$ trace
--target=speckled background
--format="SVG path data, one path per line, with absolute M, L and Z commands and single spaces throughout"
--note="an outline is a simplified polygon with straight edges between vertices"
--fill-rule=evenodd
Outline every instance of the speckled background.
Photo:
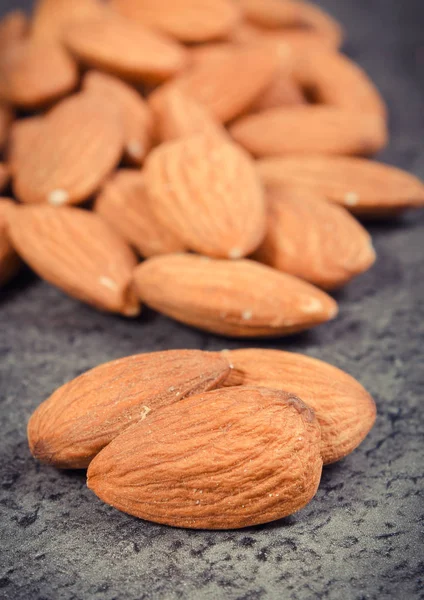
M 70 299 L 26 272 L 0 295 L 0 398 L 1 402 L 0 457 L 0 599 L 99 600 L 209 599 L 254 600 L 263 598 L 289 600 L 315 599 L 344 600 L 424 599 L 423 514 L 423 452 L 424 426 L 422 413 L 424 324 L 423 279 L 424 214 L 414 213 L 395 223 L 371 225 L 379 260 L 374 268 L 337 295 L 342 310 L 339 319 L 313 332 L 263 345 L 303 352 L 336 364 L 358 378 L 374 394 L 379 412 L 376 427 L 361 448 L 340 463 L 325 469 L 317 498 L 299 514 L 276 523 L 240 531 L 204 532 L 178 530 L 143 522 L 103 505 L 85 486 L 84 472 L 66 473 L 37 464 L 29 455 L 25 435 L 26 423 L 33 409 L 60 384 L 97 364 L 132 353 L 179 347 L 213 349 L 245 345 L 197 332 L 147 311 L 137 322 L 100 314 Z M 346 50 L 368 70 L 388 100 L 391 116 L 392 144 L 382 158 L 424 177 L 424 15 L 422 0 L 322 0 L 321 4 L 342 20 L 350 35 Z M 4 10 L 25 2 L 1 0 L 0 7 Z

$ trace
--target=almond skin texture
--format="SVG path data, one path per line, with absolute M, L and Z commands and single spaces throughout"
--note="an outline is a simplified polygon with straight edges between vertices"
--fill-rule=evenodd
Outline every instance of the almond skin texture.
M 84 92 L 67 99 L 51 110 L 43 122 L 41 130 L 34 140 L 31 154 L 25 154 L 25 160 L 17 160 L 15 166 L 14 190 L 18 198 L 24 203 L 78 204 L 89 198 L 100 186 L 119 161 L 122 155 L 124 140 L 121 118 L 114 105 L 106 101 L 99 105 L 97 97 Z
M 8 224 L 9 216 L 14 209 L 15 205 L 12 200 L 5 198 L 0 198 L 0 288 L 8 282 L 16 274 L 20 267 L 21 261 L 13 248 L 9 238 L 8 229 Z
M 239 19 L 239 11 L 236 5 L 229 0 L 145 0 L 141 2 L 137 0 L 111 0 L 111 6 L 120 14 L 130 19 L 138 21 L 144 25 L 161 31 L 184 42 L 202 42 L 224 37 L 229 34 Z
M 9 177 L 10 175 L 9 171 L 8 166 L 3 163 L 0 162 L 0 191 L 1 191 L 5 188 L 9 181 Z
M 132 246 L 144 257 L 149 257 L 154 255 L 171 253 L 186 250 L 184 246 L 178 237 L 173 235 L 157 221 L 152 208 L 152 202 L 146 191 L 144 174 L 138 171 L 121 169 L 117 171 L 105 185 L 96 200 L 94 210 Z
M 303 191 L 299 188 L 288 188 L 280 186 L 273 186 L 267 189 L 267 197 L 269 210 L 267 234 L 261 246 L 254 255 L 255 259 L 279 270 L 296 276 L 327 290 L 339 288 L 347 283 L 354 277 L 370 268 L 375 261 L 375 254 L 369 234 L 344 208 L 331 204 L 318 194 L 310 190 Z
M 33 150 L 33 146 L 38 135 L 42 131 L 44 121 L 43 117 L 37 116 L 16 120 L 12 125 L 9 136 L 8 149 L 8 164 L 13 174 L 19 166 L 25 159 L 26 155 L 31 156 Z
M 358 381 L 338 368 L 316 359 L 295 353 L 264 349 L 241 349 L 233 351 L 226 351 L 225 354 L 233 368 L 225 385 L 249 385 L 264 386 L 274 389 L 286 390 L 301 397 L 308 406 L 313 409 L 321 427 L 321 453 L 325 465 L 340 460 L 352 452 L 365 438 L 373 427 L 376 416 L 376 408 L 373 399 Z
M 342 110 L 327 106 L 304 106 L 273 108 L 255 115 L 251 115 L 240 119 L 229 129 L 234 140 L 255 156 L 260 157 L 309 153 L 345 155 L 371 155 L 383 149 L 387 145 L 388 137 L 385 121 L 381 116 L 353 111 Z
M 206 106 L 211 113 L 221 122 L 227 122 L 237 117 L 254 102 L 266 88 L 272 79 L 279 65 L 278 55 L 274 47 L 267 44 L 260 44 L 249 47 L 242 47 L 232 46 L 228 44 L 223 47 L 203 47 L 196 54 L 192 54 L 193 62 L 188 69 L 175 79 L 174 83 L 184 92 Z
M 298 398 L 284 392 L 251 387 L 242 387 L 213 391 L 186 399 L 173 406 L 157 410 L 149 418 L 126 431 L 102 451 L 91 463 L 88 472 L 88 486 L 104 501 L 118 509 L 143 519 L 178 527 L 198 529 L 234 529 L 272 521 L 292 514 L 306 505 L 315 495 L 321 477 L 320 431 L 313 413 Z
M 13 246 L 26 263 L 42 278 L 61 289 L 71 296 L 106 311 L 116 312 L 129 316 L 136 316 L 139 312 L 139 305 L 131 288 L 130 283 L 132 272 L 137 263 L 136 257 L 123 239 L 105 222 L 97 215 L 81 209 L 66 207 L 58 208 L 47 206 L 25 206 L 15 210 L 10 218 L 9 231 Z
M 324 292 L 301 280 L 250 260 L 228 261 L 181 254 L 150 258 L 135 270 L 134 278 L 140 298 L 151 307 L 179 321 L 213 333 L 237 337 L 271 337 L 289 334 L 310 328 L 333 318 L 337 312 L 337 303 Z
M 332 202 L 343 205 L 355 214 L 367 217 L 377 217 L 394 216 L 409 208 L 424 206 L 424 184 L 416 177 L 395 167 L 359 158 L 347 157 L 303 156 L 301 157 L 281 157 L 264 159 L 258 162 L 258 170 L 265 184 L 278 184 L 286 186 L 301 186 L 321 195 Z
M 92 18 L 100 17 L 105 13 L 105 8 L 101 1 L 97 0 L 37 0 L 36 6 L 34 12 L 32 26 L 32 35 L 38 38 L 58 41 L 62 41 L 66 29 L 72 22 L 74 25 L 78 22 L 82 23 L 86 20 Z
M 96 71 L 90 71 L 84 78 L 84 89 L 96 95 L 100 103 L 106 98 L 111 102 L 115 103 L 122 116 L 125 138 L 125 157 L 128 162 L 135 165 L 141 165 L 153 145 L 154 129 L 153 115 L 148 105 L 139 93 L 127 84 L 112 76 Z
M 65 42 L 69 49 L 85 64 L 111 73 L 123 78 L 136 82 L 161 82 L 174 75 L 185 66 L 187 58 L 186 52 L 182 46 L 161 34 L 152 31 L 137 23 L 119 16 L 105 13 L 102 18 L 90 19 L 69 26 L 64 35 Z
M 156 117 L 156 137 L 159 142 L 170 141 L 198 134 L 205 134 L 209 136 L 220 136 L 228 140 L 230 139 L 224 127 L 219 123 L 205 106 L 199 103 L 171 83 L 161 87 L 149 96 L 149 103 Z
M 80 376 L 61 387 L 34 412 L 28 424 L 28 438 L 31 452 L 38 460 L 63 468 L 85 468 L 99 451 L 129 426 L 151 416 L 160 407 L 176 403 L 188 396 L 213 389 L 222 383 L 229 373 L 230 367 L 223 355 L 195 350 L 174 350 L 126 357 L 97 367 Z
M 262 187 L 256 173 L 254 164 L 249 155 L 234 145 L 218 138 L 200 135 L 162 144 L 149 155 L 145 167 L 146 189 L 152 200 L 152 208 L 158 221 L 185 244 L 188 248 L 209 256 L 232 258 L 239 258 L 253 252 L 261 242 L 265 233 L 266 213 Z
M 72 91 L 78 85 L 78 73 L 74 61 L 58 43 L 33 38 L 25 39 L 10 44 L 2 54 L 0 60 L 0 96 L 8 102 L 22 109 L 31 110 L 42 108 Z
M 13 120 L 14 115 L 12 110 L 7 104 L 0 102 L 0 150 L 2 149 L 7 139 L 9 132 L 10 127 Z

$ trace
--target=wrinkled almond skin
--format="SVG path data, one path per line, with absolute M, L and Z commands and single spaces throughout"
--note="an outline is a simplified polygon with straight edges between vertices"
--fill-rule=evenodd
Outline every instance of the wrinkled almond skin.
M 174 350 L 131 356 L 101 365 L 65 384 L 37 408 L 28 423 L 28 440 L 33 456 L 43 462 L 62 468 L 85 468 L 99 451 L 129 426 L 147 418 L 159 408 L 178 402 L 187 396 L 213 389 L 221 384 L 228 375 L 230 370 L 228 362 L 223 355 L 195 350 Z
M 330 290 L 342 287 L 354 277 L 370 268 L 375 261 L 375 254 L 370 235 L 345 209 L 330 203 L 323 197 L 311 190 L 304 191 L 300 188 L 289 188 L 281 186 L 270 186 L 267 190 L 268 214 L 268 228 L 264 241 L 254 255 L 255 259 L 279 270 L 296 276 L 324 289 Z
M 192 64 L 179 76 L 174 80 L 174 84 L 187 94 L 206 106 L 211 113 L 221 122 L 227 122 L 237 117 L 266 89 L 273 77 L 279 65 L 279 58 L 275 48 L 267 44 L 259 44 L 246 47 L 238 47 L 227 44 L 222 47 L 218 46 L 209 48 L 205 46 L 192 55 Z
M 310 328 L 333 318 L 337 313 L 337 305 L 333 299 L 319 289 L 290 275 L 285 274 L 250 260 L 229 261 L 208 259 L 194 255 L 180 254 L 152 258 L 137 267 L 134 278 L 140 298 L 149 306 L 179 321 L 213 333 L 237 337 L 274 337 L 293 333 Z
M 6 104 L 0 101 L 0 150 L 2 149 L 7 139 L 12 121 L 13 121 L 14 114 L 11 108 Z
M 111 6 L 120 14 L 128 18 L 139 22 L 148 27 L 159 30 L 184 42 L 202 42 L 224 37 L 229 34 L 239 19 L 239 11 L 235 3 L 230 0 L 142 0 L 111 0 Z
M 13 246 L 26 263 L 42 278 L 66 292 L 67 294 L 102 310 L 120 313 L 129 316 L 135 316 L 141 311 L 130 284 L 132 273 L 137 263 L 136 257 L 123 239 L 105 222 L 98 215 L 81 209 L 66 207 L 58 208 L 47 206 L 24 206 L 14 210 L 9 223 L 9 231 Z
M 14 209 L 15 205 L 12 200 L 5 198 L 0 198 L 0 288 L 6 284 L 16 274 L 20 267 L 21 262 L 11 243 L 8 232 L 8 224 L 9 216 Z
M 264 386 L 274 389 L 285 390 L 300 396 L 305 403 L 314 410 L 321 428 L 321 453 L 325 465 L 340 460 L 352 452 L 365 438 L 373 427 L 376 416 L 376 408 L 373 399 L 358 381 L 338 368 L 316 359 L 295 353 L 264 349 L 241 349 L 233 351 L 226 351 L 225 354 L 233 368 L 225 385 L 247 385 Z
M 198 134 L 204 134 L 210 136 L 219 136 L 226 139 L 229 139 L 226 129 L 215 118 L 205 106 L 199 103 L 175 86 L 171 83 L 161 87 L 149 96 L 149 103 L 154 113 L 156 120 L 156 137 L 159 142 L 170 141 Z
M 260 176 L 265 184 L 277 184 L 287 186 L 299 186 L 321 195 L 333 202 L 344 206 L 355 214 L 366 217 L 376 217 L 395 216 L 409 208 L 416 208 L 424 205 L 424 184 L 415 176 L 392 166 L 360 158 L 353 157 L 309 156 L 263 158 L 257 163 Z
M 250 115 L 237 120 L 230 130 L 233 139 L 253 155 L 260 157 L 307 153 L 345 155 L 372 155 L 383 149 L 389 140 L 385 119 L 378 115 L 363 113 L 351 110 L 342 110 L 334 107 L 305 105 L 293 107 L 282 107 L 267 110 L 256 115 Z
M 258 247 L 264 236 L 266 216 L 263 189 L 257 176 L 253 161 L 248 154 L 231 143 L 216 136 L 197 135 L 192 137 L 162 144 L 149 155 L 144 169 L 147 193 L 152 199 L 151 206 L 158 221 L 185 244 L 188 248 L 207 255 L 217 257 L 238 258 L 248 255 Z
M 132 169 L 120 169 L 107 181 L 96 200 L 94 210 L 132 246 L 145 258 L 159 254 L 166 254 L 185 250 L 184 244 L 158 222 L 152 209 L 152 201 L 146 191 L 145 184 L 145 177 L 143 173 Z
M 119 16 L 106 14 L 102 18 L 90 19 L 69 26 L 64 35 L 65 43 L 72 53 L 85 64 L 111 73 L 134 82 L 161 82 L 173 76 L 185 66 L 187 59 L 187 55 L 185 49 L 177 43 L 158 33 L 148 29 L 137 23 Z
M 112 76 L 93 70 L 86 74 L 83 83 L 84 89 L 96 95 L 100 104 L 106 98 L 111 102 L 115 103 L 118 110 L 120 111 L 123 123 L 125 139 L 125 157 L 128 162 L 134 165 L 141 165 L 153 145 L 154 131 L 154 124 L 152 112 L 142 96 L 135 90 L 127 84 Z
M 35 141 L 39 133 L 42 131 L 44 119 L 40 116 L 30 117 L 22 119 L 15 120 L 11 127 L 9 137 L 7 150 L 8 158 L 8 164 L 13 175 L 19 166 L 25 159 L 26 155 L 30 156 L 32 154 Z
M 0 162 L 0 191 L 1 191 L 5 188 L 9 181 L 10 174 L 8 166 L 5 164 Z
M 197 529 L 233 529 L 269 522 L 292 514 L 306 505 L 315 495 L 321 477 L 320 431 L 313 413 L 298 398 L 284 392 L 251 387 L 240 387 L 213 391 L 186 399 L 173 406 L 158 410 L 142 423 L 128 429 L 95 457 L 88 470 L 88 485 L 100 499 L 120 510 L 144 519 L 173 526 Z
M 105 102 L 99 105 L 97 97 L 88 93 L 84 92 L 68 98 L 52 109 L 44 119 L 40 131 L 33 142 L 31 154 L 25 154 L 22 160 L 14 160 L 14 190 L 18 198 L 24 203 L 48 203 L 55 205 L 81 203 L 97 190 L 121 159 L 124 142 L 124 135 L 120 115 L 112 104 Z

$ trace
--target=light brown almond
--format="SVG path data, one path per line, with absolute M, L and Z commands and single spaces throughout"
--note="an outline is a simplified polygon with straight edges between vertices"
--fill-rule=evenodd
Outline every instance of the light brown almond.
M 149 96 L 149 103 L 156 117 L 156 134 L 159 141 L 169 141 L 201 133 L 211 136 L 217 135 L 229 139 L 228 135 L 225 129 L 203 104 L 202 105 L 175 86 L 171 83 L 157 88 L 159 89 Z
M 270 84 L 249 108 L 249 113 L 259 113 L 273 108 L 299 106 L 307 103 L 307 99 L 300 86 L 287 71 L 287 66 L 285 65 L 279 68 Z
M 26 263 L 42 278 L 64 291 L 69 295 L 103 310 L 120 313 L 126 316 L 136 316 L 140 311 L 139 304 L 132 289 L 131 282 L 132 273 L 137 263 L 136 257 L 123 239 L 98 215 L 81 209 L 67 207 L 57 208 L 50 206 L 24 206 L 14 211 L 9 220 L 9 231 L 13 246 Z
M 284 517 L 297 511 L 307 504 L 315 495 L 321 476 L 322 460 L 319 454 L 320 430 L 313 413 L 299 399 L 284 392 L 250 387 L 212 391 L 185 399 L 174 406 L 163 408 L 153 413 L 150 418 L 127 430 L 95 457 L 88 471 L 88 485 L 102 500 L 123 511 L 144 519 L 173 526 L 201 529 L 231 529 L 260 524 Z
M 109 101 L 99 104 L 97 96 L 83 92 L 65 100 L 50 111 L 41 124 L 41 129 L 34 139 L 30 154 L 25 154 L 22 161 L 15 156 L 15 167 L 14 190 L 18 198 L 24 203 L 49 203 L 56 206 L 64 204 L 76 204 L 84 201 L 97 190 L 121 158 L 124 144 L 123 129 L 120 115 Z
M 85 468 L 99 451 L 127 428 L 151 416 L 162 406 L 174 405 L 188 396 L 216 388 L 225 380 L 230 370 L 228 362 L 223 355 L 195 350 L 173 350 L 130 356 L 104 364 L 89 371 L 62 386 L 33 413 L 28 425 L 28 439 L 32 455 L 39 460 L 63 468 Z
M 44 120 L 42 116 L 38 116 L 19 119 L 14 121 L 10 130 L 9 140 L 7 149 L 8 159 L 8 164 L 13 174 L 24 159 L 27 154 L 30 156 L 33 151 L 33 146 L 37 136 L 42 130 Z
M 116 15 L 105 13 L 103 17 L 94 19 L 88 19 L 67 27 L 64 38 L 68 47 L 84 64 L 107 71 L 120 77 L 136 82 L 160 82 L 173 76 L 185 66 L 187 59 L 187 53 L 182 46 L 161 34 L 148 29 L 140 24 Z
M 106 10 L 105 6 L 101 0 L 37 0 L 33 16 L 32 27 L 32 36 L 45 40 L 63 41 L 62 40 L 68 26 L 72 23 L 75 25 L 79 22 L 81 23 L 91 18 L 102 17 Z
M 9 216 L 14 208 L 15 206 L 12 200 L 5 198 L 0 198 L 0 288 L 6 284 L 17 272 L 20 268 L 21 262 L 11 243 L 8 232 L 8 224 Z
M 385 119 L 379 115 L 350 110 L 342 110 L 334 107 L 305 105 L 291 107 L 287 106 L 270 109 L 254 115 L 249 115 L 236 121 L 229 130 L 233 139 L 254 155 L 258 157 L 308 153 L 346 155 L 371 155 L 383 149 L 387 145 L 388 137 Z
M 107 100 L 116 104 L 117 108 L 121 113 L 125 135 L 125 157 L 127 161 L 135 165 L 141 165 L 153 145 L 154 129 L 154 122 L 152 112 L 143 97 L 132 87 L 112 76 L 101 72 L 92 70 L 84 76 L 83 88 L 91 93 L 96 94 L 99 102 Z
M 139 296 L 147 304 L 156 310 L 179 321 L 214 333 L 238 337 L 265 337 L 286 335 L 307 329 L 334 318 L 337 313 L 337 305 L 335 301 L 319 289 L 297 278 L 250 260 L 231 261 L 209 259 L 193 255 L 181 254 L 151 258 L 136 268 L 134 277 Z
M 149 155 L 145 167 L 146 189 L 152 200 L 151 206 L 158 221 L 185 244 L 188 248 L 210 256 L 232 258 L 239 258 L 253 252 L 261 242 L 265 233 L 266 213 L 262 187 L 256 173 L 253 161 L 241 148 L 217 137 L 199 135 L 162 144 Z
M 424 206 L 424 184 L 415 176 L 392 166 L 360 158 L 350 157 L 304 156 L 300 157 L 280 157 L 258 160 L 258 170 L 264 184 L 281 184 L 285 186 L 301 186 L 321 195 L 333 202 L 344 206 L 356 214 L 373 217 L 392 216 L 398 214 L 407 209 Z
M 356 276 L 370 268 L 376 259 L 370 236 L 364 228 L 343 208 L 325 201 L 326 199 L 310 189 L 293 188 L 278 186 L 272 186 L 267 189 L 268 213 L 268 228 L 264 241 L 254 255 L 254 258 L 279 270 L 299 277 L 325 289 L 339 288 Z
M 120 169 L 106 182 L 95 203 L 94 210 L 114 228 L 132 246 L 144 257 L 175 252 L 184 251 L 185 247 L 178 236 L 176 237 L 160 224 L 157 220 L 152 209 L 152 201 L 146 191 L 144 174 L 138 171 Z
M 202 42 L 224 37 L 229 34 L 239 19 L 239 11 L 236 5 L 229 0 L 145 0 L 141 2 L 137 0 L 111 0 L 111 6 L 120 14 L 128 18 L 163 32 L 184 42 Z
M 300 396 L 307 405 L 313 409 L 321 427 L 321 452 L 324 464 L 332 463 L 345 457 L 361 444 L 372 428 L 376 417 L 376 408 L 373 399 L 358 381 L 338 368 L 316 359 L 295 353 L 264 349 L 241 349 L 224 353 L 233 368 L 224 385 L 254 385 L 289 391 Z
M 13 43 L 17 40 L 24 38 L 29 32 L 30 27 L 28 18 L 24 12 L 20 10 L 15 10 L 7 13 L 0 20 L 0 48 L 3 52 L 6 47 L 11 43 Z
M 259 44 L 247 47 L 225 44 L 221 46 L 205 47 L 192 54 L 193 62 L 190 67 L 174 80 L 175 84 L 184 92 L 206 106 L 217 119 L 223 122 L 230 121 L 239 115 L 266 89 L 280 64 L 280 60 L 274 46 L 266 44 Z
M 10 106 L 0 101 L 0 150 L 2 149 L 8 137 L 10 128 L 12 122 L 14 117 L 14 113 Z

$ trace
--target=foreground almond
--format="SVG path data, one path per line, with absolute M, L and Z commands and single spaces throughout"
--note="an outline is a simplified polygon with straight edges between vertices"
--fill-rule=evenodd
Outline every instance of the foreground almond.
M 364 216 L 377 217 L 397 215 L 407 209 L 424 206 L 424 184 L 416 177 L 395 167 L 359 158 L 349 157 L 301 156 L 303 157 L 280 157 L 264 159 L 258 162 L 258 170 L 265 184 L 280 184 L 286 186 L 299 186 L 321 195 L 333 202 L 344 206 L 356 214 Z
M 266 214 L 262 187 L 256 173 L 254 164 L 249 155 L 235 145 L 216 136 L 199 135 L 162 144 L 149 155 L 145 168 L 146 190 L 152 201 L 151 206 L 158 221 L 188 248 L 204 254 L 216 257 L 239 258 L 256 250 L 264 235 Z
M 281 186 L 272 186 L 267 189 L 268 213 L 268 224 L 267 233 L 262 244 L 254 254 L 254 258 L 277 269 L 304 279 L 324 289 L 340 288 L 353 278 L 371 267 L 375 260 L 375 254 L 370 235 L 344 208 L 331 204 L 311 189 L 304 191 L 300 188 L 289 188 Z
M 97 215 L 81 209 L 65 207 L 59 208 L 47 206 L 26 206 L 15 209 L 10 219 L 9 231 L 13 246 L 26 263 L 42 278 L 68 293 L 69 295 L 103 310 L 120 313 L 129 316 L 136 316 L 140 311 L 138 302 L 131 288 L 131 275 L 137 263 L 135 255 L 120 236 L 105 222 Z
M 208 259 L 203 257 L 182 254 L 150 258 L 136 269 L 134 277 L 139 296 L 147 305 L 177 320 L 210 332 L 237 337 L 268 337 L 289 334 L 310 328 L 333 318 L 337 313 L 337 305 L 333 299 L 319 289 L 290 275 L 285 274 L 250 260 L 229 261 Z
M 257 349 L 242 349 L 224 353 L 233 367 L 230 377 L 224 385 L 251 385 L 264 386 L 274 389 L 286 390 L 300 396 L 306 404 L 314 410 L 321 428 L 321 452 L 324 464 L 335 462 L 350 454 L 365 438 L 373 427 L 376 416 L 376 408 L 373 399 L 363 387 L 351 376 L 337 368 L 319 360 L 303 355 L 275 350 Z
M 221 384 L 230 372 L 228 361 L 222 355 L 194 350 L 175 350 L 132 356 L 107 363 L 93 369 L 64 385 L 36 409 L 28 424 L 28 438 L 31 451 L 34 457 L 41 461 L 62 468 L 85 468 L 99 451 L 129 426 L 148 417 L 159 408 L 178 402 L 187 396 L 213 389 Z
M 94 210 L 132 246 L 144 257 L 148 257 L 159 254 L 166 254 L 185 250 L 184 244 L 158 221 L 152 208 L 152 200 L 146 191 L 144 173 L 131 169 L 120 169 L 107 181 L 96 200 Z
M 5 198 L 0 198 L 0 288 L 4 285 L 16 274 L 19 269 L 21 262 L 11 243 L 8 232 L 8 226 L 9 216 L 16 205 L 14 204 L 12 200 Z
M 388 135 L 385 120 L 379 115 L 369 114 L 351 110 L 341 110 L 334 107 L 305 105 L 292 107 L 286 106 L 267 110 L 255 115 L 250 115 L 240 119 L 229 129 L 233 139 L 252 154 L 258 157 L 303 153 L 350 155 L 372 155 L 383 149 L 387 145 Z
M 109 444 L 90 464 L 87 484 L 99 498 L 118 509 L 143 519 L 174 526 L 198 529 L 233 529 L 269 522 L 293 514 L 310 502 L 318 489 L 323 462 L 320 456 L 320 430 L 312 412 L 298 398 L 284 392 L 251 387 L 240 387 L 213 391 L 186 399 L 173 406 L 157 410 L 143 422 L 129 428 Z
M 22 160 L 15 161 L 14 191 L 21 201 L 27 203 L 49 203 L 55 205 L 81 203 L 97 190 L 121 158 L 124 142 L 124 135 L 120 115 L 113 104 L 106 101 L 99 105 L 96 96 L 86 93 L 80 93 L 55 106 L 43 120 L 41 131 L 37 134 L 31 148 L 32 152 L 24 155 Z

